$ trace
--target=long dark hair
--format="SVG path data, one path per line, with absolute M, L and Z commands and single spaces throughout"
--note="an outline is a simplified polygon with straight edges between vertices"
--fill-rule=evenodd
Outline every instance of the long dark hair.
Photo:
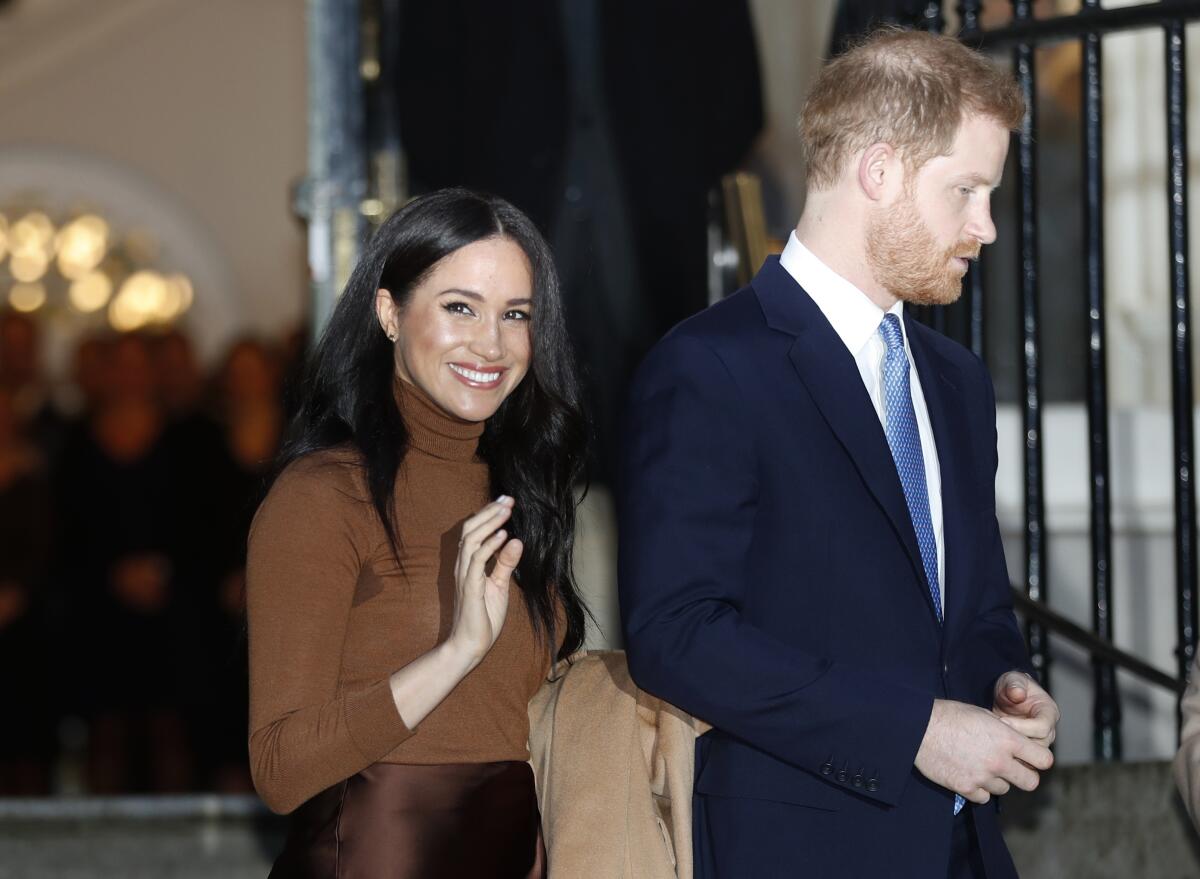
M 561 303 L 558 278 L 548 246 L 535 226 L 520 210 L 499 198 L 461 189 L 446 189 L 416 198 L 388 218 L 375 233 L 354 270 L 296 390 L 298 406 L 273 469 L 272 481 L 292 462 L 313 452 L 348 444 L 360 453 L 373 506 L 382 523 L 398 562 L 400 558 L 393 497 L 395 478 L 408 448 L 409 434 L 395 400 L 393 349 L 378 322 L 374 304 L 378 289 L 388 290 L 399 308 L 439 261 L 464 246 L 487 238 L 504 237 L 519 245 L 530 262 L 533 284 L 530 371 L 486 423 L 477 451 L 489 467 L 491 496 L 507 494 L 516 500 L 507 530 L 525 546 L 515 575 L 536 631 L 552 652 L 557 632 L 556 605 L 566 617 L 561 659 L 576 651 L 583 643 L 585 610 L 572 574 L 572 549 L 576 517 L 575 487 L 583 481 L 588 433 Z

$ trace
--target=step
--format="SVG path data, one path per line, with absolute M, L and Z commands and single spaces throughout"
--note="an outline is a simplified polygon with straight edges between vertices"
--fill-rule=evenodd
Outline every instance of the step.
M 1012 792 L 1004 798 L 1002 812 L 1005 836 L 1022 879 L 1195 879 L 1200 876 L 1200 837 L 1192 826 L 1174 784 L 1169 761 L 1108 764 L 1081 764 L 1056 768 L 1045 776 L 1037 792 Z

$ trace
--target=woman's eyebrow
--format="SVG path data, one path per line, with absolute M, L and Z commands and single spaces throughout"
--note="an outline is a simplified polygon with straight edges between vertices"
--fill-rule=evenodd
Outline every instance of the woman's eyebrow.
M 442 296 L 449 294 L 457 294 L 476 301 L 484 301 L 484 296 L 476 291 L 460 288 L 447 288 L 437 295 Z M 532 304 L 532 298 L 524 297 L 526 298 L 516 298 L 508 300 L 506 305 L 510 306 L 527 305 Z

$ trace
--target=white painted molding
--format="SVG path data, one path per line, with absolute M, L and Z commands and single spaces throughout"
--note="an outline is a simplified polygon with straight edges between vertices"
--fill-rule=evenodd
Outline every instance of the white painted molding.
M 1164 407 L 1120 407 L 1110 411 L 1110 489 L 1114 530 L 1120 532 L 1170 535 L 1174 526 L 1174 460 L 1171 412 Z M 1046 521 L 1049 531 L 1070 534 L 1087 534 L 1090 527 L 1090 508 L 1087 416 L 1083 404 L 1055 404 L 1043 410 L 1043 426 Z M 1020 533 L 1023 521 L 1023 438 L 1020 408 L 1012 404 L 999 406 L 997 421 L 999 466 L 997 476 L 997 511 L 1004 533 Z

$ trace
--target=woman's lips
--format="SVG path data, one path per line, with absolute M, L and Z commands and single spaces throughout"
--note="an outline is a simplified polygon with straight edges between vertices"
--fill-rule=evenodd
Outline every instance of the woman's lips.
M 461 382 L 469 387 L 480 389 L 492 389 L 499 386 L 507 369 L 506 367 L 484 367 L 473 364 L 449 363 L 449 368 L 453 375 Z

